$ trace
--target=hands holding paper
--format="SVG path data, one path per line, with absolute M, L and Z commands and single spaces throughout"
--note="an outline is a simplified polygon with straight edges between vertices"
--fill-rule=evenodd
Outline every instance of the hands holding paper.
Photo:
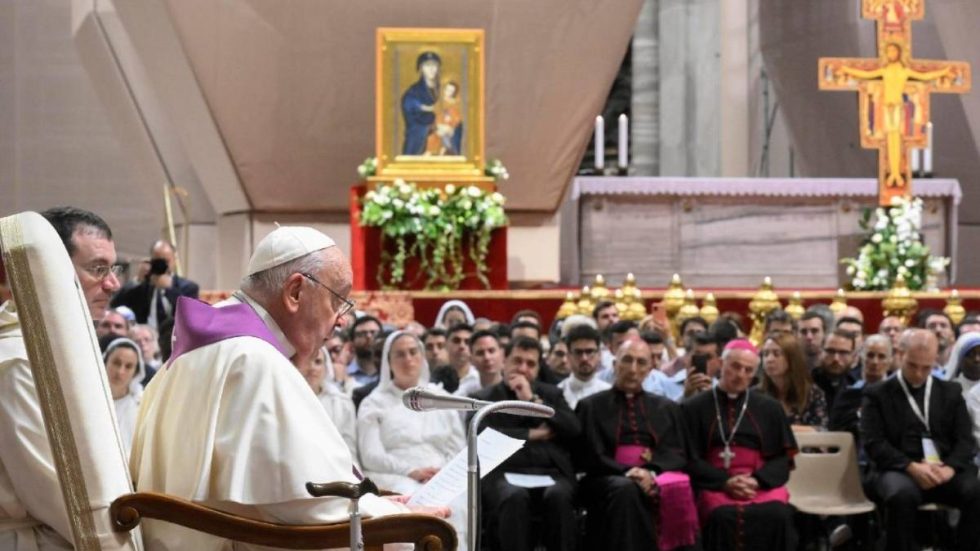
M 426 482 L 438 473 L 439 469 L 434 467 L 427 467 L 413 470 L 407 475 L 414 480 L 420 483 L 424 483 Z

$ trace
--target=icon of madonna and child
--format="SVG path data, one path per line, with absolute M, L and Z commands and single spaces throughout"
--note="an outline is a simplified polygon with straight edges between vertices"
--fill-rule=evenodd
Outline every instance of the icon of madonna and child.
M 401 99 L 401 107 L 405 125 L 405 133 L 402 154 L 420 156 L 461 156 L 463 127 L 460 84 L 452 79 L 441 83 L 442 58 L 434 51 L 424 51 L 417 57 L 416 70 L 419 76 L 418 80 L 405 91 Z

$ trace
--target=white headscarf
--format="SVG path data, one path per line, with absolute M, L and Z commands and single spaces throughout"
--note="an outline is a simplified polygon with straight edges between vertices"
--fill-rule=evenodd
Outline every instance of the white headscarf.
M 418 347 L 421 360 L 421 365 L 417 386 L 428 386 L 430 377 L 428 363 L 425 357 L 423 344 L 414 334 L 400 330 L 389 335 L 384 343 L 378 389 L 384 391 L 384 390 L 393 389 L 399 393 L 404 392 L 393 384 L 389 356 L 394 342 L 401 337 L 406 336 L 412 338 Z
M 451 300 L 446 302 L 441 306 L 436 318 L 434 326 L 450 329 L 444 325 L 444 319 L 448 311 L 454 307 L 456 307 L 463 311 L 466 318 L 466 323 L 472 326 L 475 320 L 472 310 L 469 308 L 467 304 L 460 300 Z
M 980 345 L 980 333 L 965 333 L 957 339 L 950 353 L 949 358 L 944 368 L 944 376 L 946 380 L 951 381 L 958 377 L 960 370 L 960 364 L 965 356 L 974 348 Z
M 140 399 L 143 392 L 142 381 L 146 374 L 146 370 L 140 346 L 134 341 L 125 337 L 121 337 L 111 341 L 102 355 L 104 363 L 107 364 L 112 352 L 121 346 L 128 346 L 136 351 L 137 359 L 137 370 L 129 384 L 129 394 L 138 400 Z

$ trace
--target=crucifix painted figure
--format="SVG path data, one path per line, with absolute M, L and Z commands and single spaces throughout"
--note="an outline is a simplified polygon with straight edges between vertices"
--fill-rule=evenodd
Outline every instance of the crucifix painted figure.
M 862 0 L 862 15 L 877 20 L 878 59 L 846 58 L 820 58 L 819 63 L 819 85 L 821 90 L 858 91 L 861 141 L 863 148 L 879 149 L 879 203 L 888 207 L 894 197 L 910 197 L 911 172 L 908 157 L 908 149 L 926 147 L 926 128 L 929 123 L 929 93 L 963 93 L 970 89 L 970 68 L 968 63 L 911 59 L 911 21 L 921 19 L 924 14 L 923 0 Z

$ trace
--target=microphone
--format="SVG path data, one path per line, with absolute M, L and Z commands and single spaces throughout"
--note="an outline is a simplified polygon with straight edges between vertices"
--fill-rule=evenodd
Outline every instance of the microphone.
M 475 399 L 432 392 L 422 387 L 414 387 L 403 394 L 402 400 L 405 407 L 413 411 L 422 412 L 438 410 L 453 410 L 476 411 L 495 403 Z M 509 407 L 498 408 L 493 412 L 522 416 L 549 418 L 554 415 L 554 410 L 548 406 L 526 402 L 509 402 Z
M 415 387 L 405 392 L 402 399 L 404 406 L 411 410 L 421 412 L 437 410 L 455 410 L 474 411 L 492 403 L 474 399 L 431 392 L 422 387 Z

